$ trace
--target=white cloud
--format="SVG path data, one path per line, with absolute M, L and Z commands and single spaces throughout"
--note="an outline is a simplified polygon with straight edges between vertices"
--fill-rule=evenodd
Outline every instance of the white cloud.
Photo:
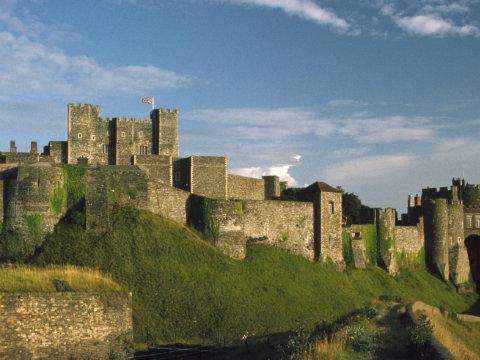
M 279 177 L 280 181 L 287 181 L 289 186 L 297 186 L 297 181 L 289 172 L 293 165 L 285 164 L 280 164 L 266 167 L 251 167 L 243 168 L 231 169 L 231 173 L 234 174 L 251 177 L 258 178 L 268 175 L 275 175 Z
M 352 148 L 345 148 L 337 149 L 333 151 L 334 156 L 339 158 L 350 157 L 357 157 L 362 156 L 369 152 L 369 148 L 367 147 L 356 147 Z
M 14 11 L 14 2 L 10 1 L 0 5 L 0 78 L 0 96 L 32 96 L 37 95 L 58 96 L 66 96 L 91 95 L 106 92 L 113 94 L 128 94 L 143 95 L 150 90 L 180 87 L 186 85 L 191 81 L 189 77 L 151 65 L 129 65 L 121 66 L 110 64 L 106 65 L 100 64 L 93 58 L 85 55 L 76 56 L 70 55 L 63 50 L 51 44 L 47 39 L 48 28 L 34 19 L 29 18 L 25 20 L 16 15 Z
M 380 177 L 388 175 L 408 167 L 414 159 L 413 156 L 401 154 L 395 155 L 384 155 L 370 156 L 358 159 L 345 161 L 328 167 L 322 172 L 326 180 L 329 181 L 341 184 L 364 183 L 374 178 L 378 179 Z
M 302 156 L 300 155 L 295 155 L 292 157 L 296 162 L 297 160 L 297 162 L 301 160 Z
M 476 25 L 465 23 L 465 19 L 461 24 L 456 23 L 453 19 L 444 17 L 447 15 L 463 13 L 468 13 L 469 9 L 465 4 L 453 3 L 451 4 L 428 4 L 422 8 L 417 9 L 416 13 L 408 15 L 401 11 L 397 11 L 393 5 L 389 4 L 384 5 L 381 9 L 381 13 L 386 16 L 390 17 L 395 24 L 408 33 L 413 35 L 432 36 L 439 36 L 439 37 L 451 35 L 464 36 L 480 36 L 480 30 Z
M 314 0 L 228 0 L 232 3 L 261 6 L 279 9 L 290 15 L 294 15 L 314 22 L 318 24 L 330 26 L 342 32 L 349 30 L 350 24 L 345 20 L 337 15 L 333 11 L 320 7 Z
M 333 107 L 346 107 L 365 106 L 369 103 L 362 101 L 350 99 L 336 99 L 328 102 L 329 105 Z

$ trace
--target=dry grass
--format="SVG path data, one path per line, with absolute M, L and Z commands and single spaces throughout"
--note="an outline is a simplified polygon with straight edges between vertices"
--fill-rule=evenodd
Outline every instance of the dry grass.
M 307 353 L 299 355 L 293 359 L 297 360 L 341 360 L 349 358 L 348 354 L 345 348 L 345 344 L 341 333 L 337 333 L 330 341 L 328 338 L 319 338 L 314 341 L 311 345 Z
M 473 333 L 466 330 L 462 331 L 458 330 L 464 327 L 459 322 L 441 315 L 428 312 L 425 313 L 433 326 L 433 332 L 435 336 L 455 357 L 455 358 L 469 360 L 480 360 L 479 354 L 473 351 L 471 347 L 465 344 L 469 342 L 467 339 L 475 340 L 477 338 L 478 334 Z M 454 335 L 452 332 L 453 329 Z
M 59 280 L 67 282 L 71 291 L 118 291 L 123 289 L 116 283 L 108 276 L 92 269 L 70 266 L 51 266 L 43 268 L 39 268 L 23 266 L 2 266 L 0 269 L 0 292 L 54 292 L 59 290 L 55 286 L 55 280 Z

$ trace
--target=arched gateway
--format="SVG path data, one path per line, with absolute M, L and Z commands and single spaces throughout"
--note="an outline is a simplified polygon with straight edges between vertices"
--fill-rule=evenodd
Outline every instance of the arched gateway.
M 480 288 L 480 235 L 474 234 L 475 235 L 470 235 L 466 237 L 465 241 L 465 245 L 467 249 L 470 267 L 470 269 L 473 279 L 477 285 L 477 288 Z

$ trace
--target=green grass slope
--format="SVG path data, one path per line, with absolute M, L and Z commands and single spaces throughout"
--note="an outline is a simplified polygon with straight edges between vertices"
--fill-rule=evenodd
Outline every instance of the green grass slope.
M 309 326 L 333 320 L 363 306 L 379 296 L 400 297 L 405 301 L 421 300 L 430 304 L 459 312 L 465 310 L 474 302 L 475 298 L 458 295 L 452 287 L 423 271 L 405 273 L 396 280 L 377 268 L 339 273 L 324 269 L 321 264 L 311 262 L 278 249 L 258 244 L 249 247 L 245 261 L 236 261 L 223 256 L 190 229 L 149 213 L 126 208 L 118 213 L 110 230 L 100 234 L 69 225 L 59 225 L 32 262 L 39 264 L 71 264 L 91 267 L 108 273 L 118 282 L 133 292 L 134 331 L 135 341 L 139 343 L 157 344 L 173 342 L 204 342 L 231 341 L 245 334 L 262 334 L 290 330 L 300 325 Z

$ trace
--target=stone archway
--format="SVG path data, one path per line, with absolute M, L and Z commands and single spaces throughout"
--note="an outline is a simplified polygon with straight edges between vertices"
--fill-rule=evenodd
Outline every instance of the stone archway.
M 477 288 L 480 289 L 480 235 L 469 235 L 465 240 L 465 244 L 467 249 L 470 267 L 470 269 L 473 279 L 477 285 Z

